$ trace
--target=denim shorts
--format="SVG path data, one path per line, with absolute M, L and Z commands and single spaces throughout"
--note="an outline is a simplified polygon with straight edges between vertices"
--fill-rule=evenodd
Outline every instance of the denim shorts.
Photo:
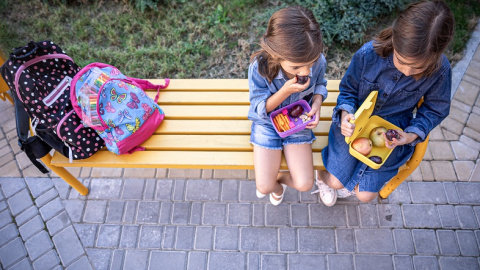
M 312 129 L 305 129 L 301 131 L 291 135 L 285 138 L 280 137 L 277 133 L 272 125 L 264 124 L 260 124 L 253 122 L 251 129 L 251 134 L 250 143 L 256 146 L 271 150 L 283 150 L 283 145 L 294 144 L 311 144 L 316 138 L 313 133 Z

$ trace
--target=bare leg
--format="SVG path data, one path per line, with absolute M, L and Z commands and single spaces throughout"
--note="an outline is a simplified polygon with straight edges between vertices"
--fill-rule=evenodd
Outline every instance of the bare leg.
M 359 192 L 359 187 L 358 184 L 355 188 L 355 193 L 358 199 L 362 202 L 367 203 L 372 201 L 377 197 L 378 193 L 378 192 L 360 191 Z
M 310 144 L 292 144 L 284 146 L 284 150 L 286 161 L 290 170 L 290 173 L 279 173 L 279 182 L 286 184 L 291 187 L 297 190 L 302 191 L 309 191 L 313 186 L 314 181 L 313 158 L 312 153 L 312 149 Z
M 268 194 L 273 192 L 280 196 L 283 192 L 283 187 L 277 182 L 277 178 L 281 162 L 282 150 L 273 150 L 265 149 L 254 145 L 254 157 L 255 177 L 256 187 L 258 191 L 264 194 Z
M 336 189 L 340 189 L 344 187 L 342 183 L 333 175 L 327 171 L 326 170 L 323 170 L 319 171 L 319 178 L 326 184 L 332 188 Z

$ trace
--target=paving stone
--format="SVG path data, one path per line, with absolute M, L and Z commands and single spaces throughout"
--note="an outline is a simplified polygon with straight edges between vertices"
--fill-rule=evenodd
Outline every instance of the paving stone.
M 268 200 L 267 196 L 263 199 L 258 199 L 256 196 L 256 189 L 255 182 L 253 181 L 240 181 L 239 194 L 239 198 L 240 202 L 255 202 L 261 200 L 267 201 Z
M 201 178 L 201 169 L 169 169 L 168 172 L 168 178 L 173 178 L 192 179 L 196 179 Z
M 418 180 L 423 181 L 421 180 L 429 181 L 434 181 L 435 179 L 435 178 L 431 164 L 431 162 L 423 161 L 420 164 L 419 168 L 417 168 L 417 170 L 420 169 L 421 175 L 421 179 Z
M 268 270 L 281 269 L 285 269 L 287 268 L 286 261 L 286 256 L 282 254 L 271 254 L 273 255 L 267 254 L 263 254 L 261 258 L 262 262 L 262 268 Z
M 138 202 L 134 201 L 128 201 L 126 202 L 125 211 L 123 217 L 123 221 L 126 223 L 134 223 L 134 222 L 136 218 L 137 208 Z
M 455 208 L 460 225 L 461 229 L 478 229 L 479 225 L 476 220 L 475 215 L 471 206 L 461 205 L 456 205 Z
M 469 114 L 468 120 L 466 125 L 471 128 L 479 132 L 480 132 L 480 125 L 479 127 L 480 119 L 480 115 L 474 113 L 470 113 L 472 114 Z
M 13 222 L 13 220 L 8 210 L 4 210 L 6 211 L 0 212 L 0 228 L 4 226 Z
M 394 269 L 397 270 L 405 270 L 414 269 L 413 266 L 412 258 L 410 256 L 402 255 L 394 255 L 393 257 L 394 265 Z
M 298 228 L 299 239 L 299 243 L 298 252 L 311 252 L 315 253 L 319 252 L 324 253 L 331 253 L 335 252 L 335 233 L 333 229 L 318 229 Z
M 393 270 L 393 262 L 391 256 L 387 255 L 355 255 L 354 257 L 355 269 L 358 270 L 367 270 L 376 269 L 389 270 Z
M 440 257 L 438 260 L 441 269 L 448 269 L 463 270 L 467 270 L 480 269 L 478 261 L 475 258 L 471 257 Z
M 464 127 L 464 124 L 461 123 L 451 117 L 447 117 L 442 121 L 440 125 L 443 129 L 443 131 L 447 130 L 448 131 L 453 133 L 458 136 L 462 135 L 462 131 Z M 444 137 L 445 136 L 445 132 L 442 133 L 444 133 Z
M 68 195 L 71 189 L 72 189 L 71 186 L 62 179 L 60 178 L 54 178 L 52 179 L 51 179 L 61 199 L 64 200 L 68 198 Z
M 429 161 L 433 160 L 433 155 L 429 146 L 427 146 L 427 148 L 423 157 L 423 160 Z M 430 139 L 431 141 L 431 138 Z
M 66 268 L 66 270 L 93 270 L 93 269 L 90 262 L 87 257 L 88 256 L 83 256 L 78 260 L 76 261 Z M 113 267 L 112 269 L 114 269 Z
M 171 226 L 165 226 L 164 231 L 162 238 L 163 241 L 162 246 L 164 250 L 170 249 L 174 249 L 175 248 L 175 244 L 177 227 Z
M 173 180 L 169 180 L 165 179 L 166 180 L 160 180 L 156 182 L 156 192 L 155 199 L 160 201 L 169 200 L 172 198 L 173 188 Z
M 201 179 L 212 179 L 213 177 L 214 170 L 212 169 L 202 169 L 201 175 L 202 175 Z
M 248 269 L 261 269 L 261 263 L 260 254 L 256 253 L 247 253 L 247 265 Z
M 61 264 L 57 254 L 55 250 L 52 249 L 44 255 L 35 261 L 34 260 L 33 265 L 34 269 L 51 269 L 56 266 Z
M 250 218 L 251 214 L 251 208 L 252 208 L 251 204 L 239 203 L 232 203 L 228 204 L 228 225 L 234 225 L 247 226 L 251 224 Z
M 455 233 L 453 230 L 438 230 L 437 233 L 436 231 L 439 245 L 440 254 L 443 255 L 449 255 L 456 256 L 460 255 L 460 250 L 457 241 Z
M 269 226 L 289 226 L 290 224 L 290 219 L 289 206 L 286 204 L 281 204 L 277 206 L 275 206 L 271 204 L 266 204 L 265 207 L 266 225 Z
M 86 251 L 91 262 L 95 270 L 108 270 L 109 265 L 112 251 L 108 249 L 94 249 L 88 248 L 90 249 L 86 249 Z
M 355 243 L 354 230 L 352 229 L 336 229 L 336 242 L 337 252 L 342 253 L 350 253 L 355 252 Z
M 183 201 L 185 197 L 185 191 L 186 181 L 184 180 L 175 180 L 174 183 L 173 196 L 173 200 L 176 201 Z
M 453 107 L 460 110 L 461 111 L 466 113 L 470 113 L 472 109 L 472 107 L 471 106 L 464 103 L 455 99 L 452 99 L 451 102 L 451 107 Z
M 480 142 L 476 141 L 473 139 L 465 135 L 461 135 L 459 141 L 462 143 L 475 150 L 480 151 Z
M 423 167 L 419 166 L 411 173 L 410 177 L 412 181 L 423 181 L 423 176 L 421 168 Z M 424 164 L 428 164 L 430 167 L 429 162 L 425 161 L 423 161 L 419 164 L 421 165 L 422 163 Z M 433 173 L 432 174 L 433 176 Z
M 387 204 L 378 204 L 377 207 L 379 218 L 380 227 L 396 228 L 403 227 L 403 219 L 401 209 L 399 205 Z
M 438 245 L 435 233 L 435 231 L 430 229 L 413 229 L 412 232 L 415 249 L 417 254 L 434 255 L 438 255 L 439 253 Z
M 107 201 L 103 200 L 88 200 L 86 203 L 84 216 L 83 217 L 83 221 L 89 223 L 103 223 L 105 219 L 107 203 Z
M 58 194 L 55 188 L 51 188 L 51 189 L 45 192 L 35 200 L 35 205 L 36 203 L 37 207 L 41 207 L 56 198 L 58 198 Z
M 41 195 L 50 189 L 54 187 L 54 185 L 51 179 L 47 178 L 25 178 L 25 182 L 26 182 L 30 191 L 30 192 L 34 198 L 38 198 Z
M 99 226 L 99 230 L 98 237 L 96 243 L 96 247 L 113 248 L 117 247 L 119 243 L 120 236 L 121 230 L 121 226 L 117 225 L 113 225 L 103 224 Z
M 20 170 L 23 170 L 28 167 L 32 165 L 32 164 L 30 160 L 26 154 L 25 152 L 19 152 L 15 157 L 18 166 Z
M 213 175 L 214 178 L 217 179 L 246 179 L 247 177 L 247 170 L 242 170 L 234 169 L 236 170 L 226 169 L 215 169 Z
M 477 159 L 479 154 L 478 150 L 474 149 L 467 145 L 466 145 L 459 141 L 455 141 L 451 143 L 455 157 L 450 160 L 458 159 L 456 160 L 475 160 Z
M 460 249 L 462 256 L 473 256 L 478 257 L 480 254 L 478 245 L 473 232 L 464 230 L 462 231 L 456 231 L 456 233 Z
M 121 236 L 120 240 L 119 247 L 126 248 L 135 248 L 137 245 L 137 241 L 139 233 L 140 227 L 136 225 L 124 225 L 126 226 L 122 226 Z
M 263 251 L 270 252 L 277 251 L 277 230 L 273 228 L 262 228 L 247 227 L 241 228 L 241 232 L 240 234 L 241 238 L 240 249 L 242 251 Z
M 253 226 L 264 226 L 265 224 L 265 209 L 264 211 L 265 204 L 256 203 L 258 204 L 253 204 L 253 216 L 252 220 Z
M 246 254 L 244 253 L 219 252 L 211 252 L 209 258 L 208 269 L 213 270 L 222 270 L 226 269 L 233 270 L 237 270 L 235 269 L 241 270 L 245 269 Z
M 446 161 L 432 161 L 431 164 L 433 171 L 435 180 L 440 181 L 456 181 L 457 179 L 453 166 L 452 162 Z
M 480 182 L 480 159 L 476 161 L 475 169 L 473 171 L 469 180 L 469 181 L 474 182 Z
M 156 181 L 155 179 L 146 179 L 145 185 L 144 200 L 154 200 L 155 193 Z
M 173 203 L 167 202 L 162 202 L 161 206 L 160 223 L 163 224 L 170 224 L 171 222 L 172 217 L 171 216 L 173 205 Z
M 447 200 L 449 204 L 457 204 L 459 203 L 459 199 L 455 184 L 454 182 L 443 182 L 444 186 L 447 197 Z
M 345 255 L 329 254 L 328 256 L 327 254 L 328 268 L 330 270 L 354 270 L 354 268 L 353 259 L 351 255 Z M 314 255 L 315 257 L 319 257 L 317 263 L 312 265 L 309 269 L 325 269 L 323 265 L 319 260 L 320 260 L 321 256 Z M 298 255 L 299 257 L 302 256 L 313 256 L 311 255 Z M 297 268 L 300 270 L 303 268 Z M 291 256 L 296 256 L 294 255 L 288 255 Z
M 35 260 L 40 257 L 40 256 L 53 248 L 53 244 L 48 233 L 44 230 L 43 230 L 33 236 L 28 240 L 25 243 L 25 248 L 26 248 L 30 258 L 34 261 Z
M 74 224 L 74 227 L 77 234 L 81 242 L 84 247 L 94 247 L 96 238 L 97 232 L 99 225 L 91 224 L 85 224 L 79 223 L 81 224 Z
M 203 203 L 199 202 L 193 202 L 191 206 L 191 213 L 189 221 L 189 224 L 193 224 L 197 225 L 201 224 L 203 212 Z
M 393 232 L 392 230 L 395 244 L 396 253 L 401 254 L 414 254 L 414 246 L 413 239 L 411 233 L 411 231 L 406 229 L 394 229 Z
M 199 201 L 218 201 L 220 194 L 220 186 L 221 182 L 217 180 L 188 180 L 186 186 L 186 200 Z
M 167 178 L 168 173 L 168 169 L 162 168 L 157 168 L 155 178 L 158 179 L 162 179 L 162 180 Z
M 19 235 L 19 233 L 15 224 L 11 223 L 0 230 L 0 246 L 2 246 L 6 243 L 15 238 Z
M 453 132 L 446 129 L 442 129 L 443 135 L 444 133 L 445 140 L 450 141 L 458 141 L 460 137 L 461 133 L 460 135 L 459 132 Z
M 155 226 L 145 225 L 141 227 L 141 230 L 139 238 L 139 248 L 154 248 L 158 249 L 161 248 L 163 230 L 163 226 Z
M 152 251 L 150 258 L 150 269 L 162 269 L 181 270 L 186 269 L 187 263 L 187 253 L 179 251 L 171 252 L 164 252 Z
M 25 270 L 34 269 L 28 258 L 25 258 L 20 261 L 21 262 L 16 263 L 9 268 L 9 270 Z
M 451 106 L 449 115 L 454 119 L 464 124 L 466 124 L 470 112 L 466 112 L 454 106 Z
M 346 205 L 347 216 L 348 224 L 349 227 L 358 227 L 360 223 L 359 224 L 359 219 L 357 207 L 356 205 Z
M 90 199 L 116 199 L 120 198 L 121 189 L 123 180 L 119 179 L 97 178 L 91 180 L 89 192 L 88 197 Z
M 462 80 L 455 94 L 454 99 L 471 106 L 473 106 L 479 91 L 479 87 L 475 85 L 464 80 Z
M 291 220 L 291 225 L 295 227 L 305 227 L 309 225 L 309 221 L 308 206 L 307 204 L 291 204 L 290 206 Z
M 148 223 L 151 224 L 155 224 L 158 222 L 160 213 L 160 202 L 144 202 L 140 201 L 139 204 L 137 218 L 137 222 L 140 224 L 144 224 Z
M 464 135 L 477 141 L 478 142 L 480 142 L 480 132 L 477 131 L 469 127 L 465 127 L 463 130 L 462 136 L 463 135 Z
M 91 175 L 92 178 L 121 178 L 123 173 L 123 168 L 106 168 L 94 167 L 96 168 L 92 168 Z
M 181 226 L 177 228 L 176 241 L 175 245 L 175 249 L 184 250 L 192 250 L 194 246 L 194 239 L 193 239 L 195 232 L 195 228 L 192 226 Z
M 317 194 L 313 194 L 309 191 L 305 191 L 307 192 L 299 192 L 300 196 L 300 202 L 303 203 L 315 203 L 320 202 L 319 195 Z
M 429 143 L 429 147 L 435 160 L 451 160 L 455 159 L 455 156 L 452 150 L 452 148 L 451 144 L 447 141 L 432 141 L 430 142 Z
M 191 204 L 191 203 L 176 202 L 173 204 L 173 208 L 172 223 L 175 224 L 187 224 L 188 222 Z M 223 216 L 225 215 L 224 213 Z
M 394 245 L 393 238 L 391 230 L 385 229 L 355 229 L 355 236 L 357 252 L 362 253 L 394 253 Z
M 402 205 L 402 208 L 404 216 L 405 227 L 410 228 L 437 228 L 441 227 L 440 219 L 435 205 L 425 204 L 420 205 Z
M 53 237 L 52 238 L 55 246 L 63 266 L 68 265 L 76 259 L 81 255 L 85 253 L 84 252 L 82 245 L 75 232 L 72 226 L 70 226 Z
M 456 187 L 459 195 L 461 205 L 462 204 L 480 204 L 480 196 L 477 195 L 480 194 L 480 183 L 456 183 Z
M 0 248 L 0 261 L 3 267 L 7 268 L 15 262 L 28 255 L 26 251 L 23 243 L 20 237 L 17 237 L 6 245 Z
M 94 168 L 83 167 L 85 168 L 82 168 L 80 175 L 81 178 L 89 178 L 91 177 L 92 169 Z
M 125 205 L 125 201 L 110 201 L 108 205 L 108 208 L 106 218 L 106 223 L 118 223 L 122 222 L 122 218 Z
M 457 176 L 459 181 L 467 181 L 469 180 L 475 166 L 475 165 L 474 161 L 462 161 L 454 160 L 453 163 L 455 170 L 455 172 Z
M 125 179 L 124 181 L 124 185 L 123 190 L 122 199 L 139 199 L 139 200 L 143 198 L 143 193 L 144 189 L 145 181 L 144 179 Z
M 203 218 L 203 224 L 208 225 L 225 225 L 226 223 L 226 204 L 222 203 L 205 203 L 204 205 Z
M 450 205 L 438 205 L 437 207 L 441 222 L 442 226 L 442 228 L 459 228 L 460 224 L 457 218 L 456 213 L 454 206 Z
M 2 149 L 7 149 L 8 152 L 0 156 L 0 166 L 2 166 L 15 160 L 14 155 L 7 146 Z
M 447 203 L 447 199 L 444 188 L 443 184 L 438 182 L 409 182 L 409 187 L 411 194 L 412 202 L 416 204 L 443 204 Z
M 207 226 L 200 226 L 196 228 L 195 237 L 195 241 L 194 248 L 197 250 L 211 250 L 213 247 L 213 227 Z
M 207 269 L 207 253 L 205 252 L 190 252 L 188 255 L 188 261 L 187 270 L 200 270 Z
M 309 206 L 310 212 L 310 216 L 311 226 L 318 227 L 330 227 L 334 226 L 341 227 L 346 227 L 347 222 L 346 217 L 346 210 L 345 205 L 338 204 L 331 207 L 328 207 L 323 204 L 310 204 Z
M 43 206 L 39 209 L 41 215 L 44 221 L 47 221 L 55 216 L 59 213 L 64 210 L 64 207 L 59 197 L 57 197 Z
M 155 168 L 126 168 L 124 171 L 124 178 L 155 178 L 156 170 Z
M 239 191 L 239 185 L 238 180 L 224 180 L 222 181 L 221 190 L 221 195 L 220 200 L 223 201 L 231 201 L 235 202 L 238 201 Z
M 125 250 L 121 250 L 115 249 L 117 250 L 113 250 L 113 256 L 112 256 L 109 269 L 112 270 L 121 270 L 123 267 L 123 263 L 125 252 Z
M 439 265 L 436 257 L 434 256 L 414 256 L 413 258 L 413 262 L 415 269 L 439 269 Z
M 69 216 L 72 222 L 80 222 L 82 217 L 83 211 L 85 205 L 85 201 L 79 200 L 66 200 L 64 201 L 63 201 L 65 209 Z
M 20 214 L 20 213 L 28 208 L 33 205 L 32 199 L 27 189 L 23 189 L 17 193 L 16 194 L 11 196 L 7 201 L 8 204 L 11 212 L 13 216 Z
M 360 204 L 359 207 L 359 211 L 360 221 L 361 227 L 378 227 L 378 218 L 376 206 L 372 204 Z
M 239 249 L 239 228 L 237 227 L 216 227 L 215 234 L 215 238 L 214 249 L 217 250 L 228 250 L 235 251 Z
M 25 241 L 32 236 L 45 229 L 45 225 L 43 221 L 39 215 L 38 215 L 33 218 L 27 222 L 18 229 L 23 240 Z

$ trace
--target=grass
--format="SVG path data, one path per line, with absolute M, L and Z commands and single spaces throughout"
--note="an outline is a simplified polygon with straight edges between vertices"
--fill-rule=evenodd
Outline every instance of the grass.
M 93 62 L 104 62 L 117 66 L 126 74 L 133 77 L 152 78 L 245 78 L 250 56 L 258 47 L 257 41 L 265 30 L 269 17 L 282 6 L 279 1 L 255 0 L 233 0 L 229 1 L 213 0 L 200 1 L 196 0 L 187 1 L 181 0 L 159 1 L 157 11 L 146 6 L 143 13 L 129 0 L 104 1 L 72 0 L 35 1 L 21 0 L 0 0 L 0 48 L 7 54 L 12 48 L 22 46 L 31 40 L 39 41 L 49 39 L 60 45 L 81 67 Z M 463 48 L 480 16 L 480 0 L 447 0 L 455 14 L 457 22 L 457 33 L 447 54 L 452 63 L 461 59 Z M 329 65 L 327 77 L 337 79 L 342 77 L 352 55 L 361 45 L 340 46 L 336 45 L 327 48 L 326 54 Z M 374 34 L 393 21 L 394 15 L 378 19 L 376 27 L 368 31 Z M 366 36 L 365 41 L 369 40 L 372 36 Z

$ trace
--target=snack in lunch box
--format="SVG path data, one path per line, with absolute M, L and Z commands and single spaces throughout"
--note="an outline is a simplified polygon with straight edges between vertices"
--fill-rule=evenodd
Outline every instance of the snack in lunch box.
M 369 159 L 378 164 L 381 164 L 382 162 L 382 158 L 379 156 L 370 156 Z
M 296 126 L 295 125 L 292 121 L 291 122 L 287 115 L 287 110 L 283 110 L 282 113 L 280 113 L 273 118 L 274 122 L 275 125 L 278 131 L 283 132 L 284 132 Z
M 298 104 L 294 106 L 289 110 L 289 116 L 293 118 L 296 118 L 300 116 L 304 112 L 304 108 L 300 105 Z

